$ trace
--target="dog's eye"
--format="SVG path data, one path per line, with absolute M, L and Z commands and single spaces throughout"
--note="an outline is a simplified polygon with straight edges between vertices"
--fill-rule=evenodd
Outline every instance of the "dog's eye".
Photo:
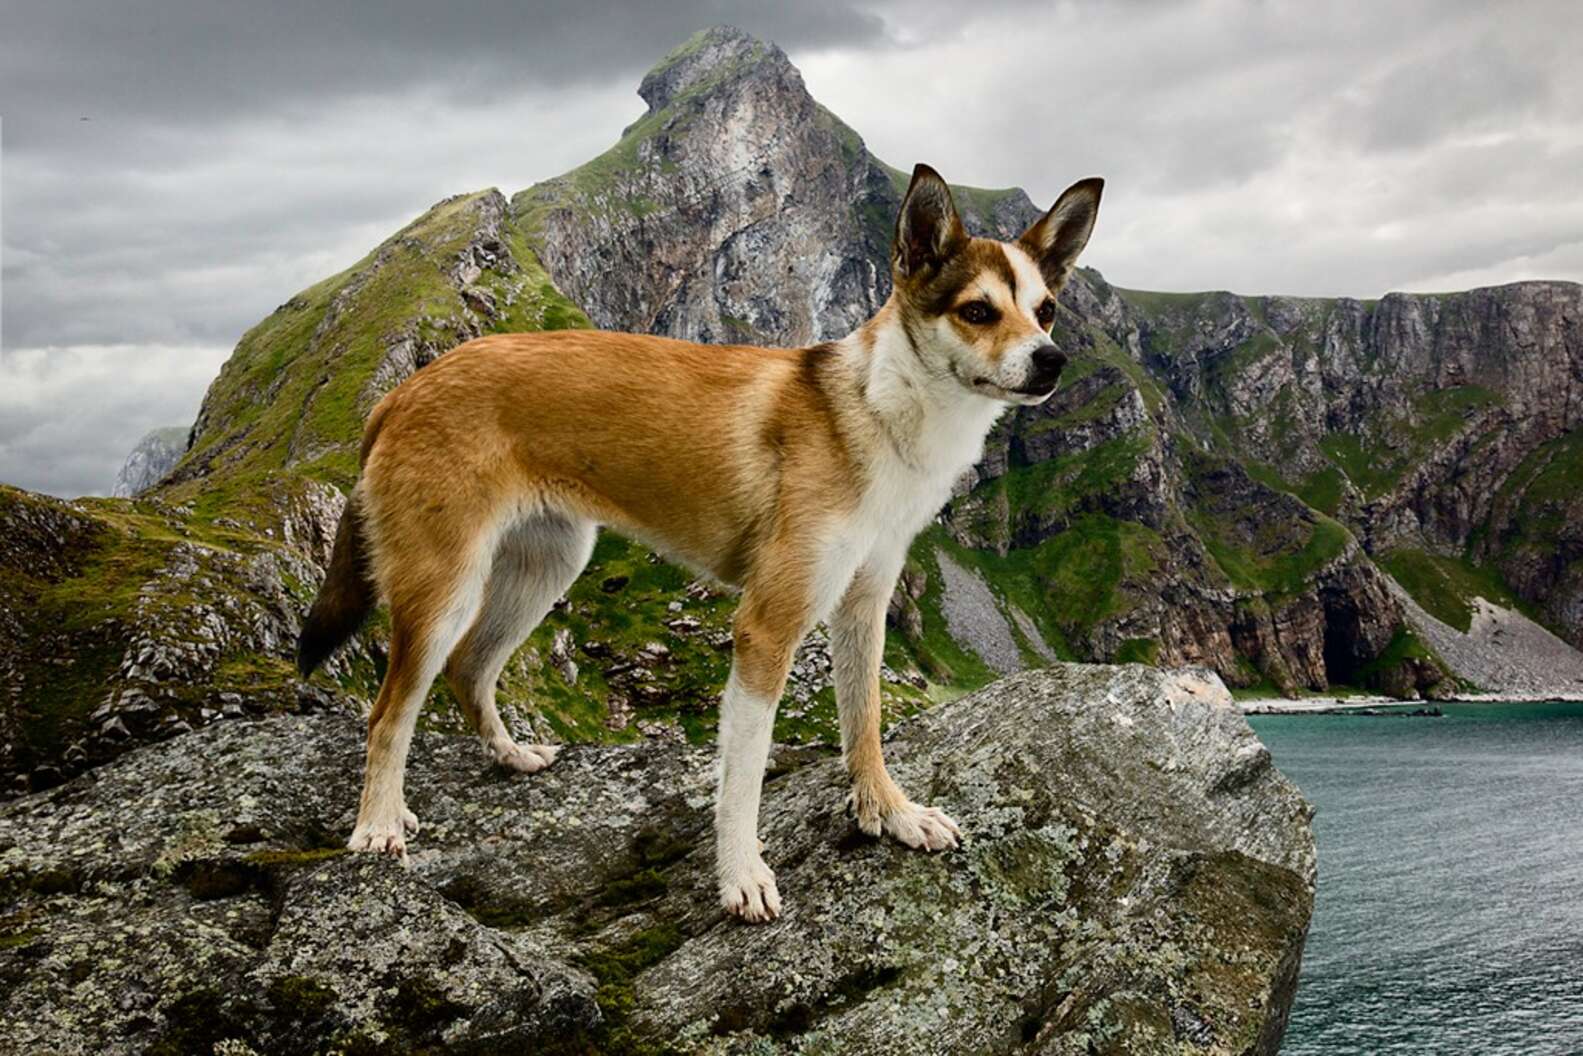
M 1047 299 L 1039 305 L 1036 311 L 1036 317 L 1039 323 L 1042 327 L 1049 328 L 1053 322 L 1055 315 L 1056 308 L 1054 303 L 1051 299 Z
M 981 300 L 968 302 L 959 308 L 958 313 L 963 320 L 973 325 L 983 325 L 993 322 L 997 317 L 995 310 L 986 302 Z

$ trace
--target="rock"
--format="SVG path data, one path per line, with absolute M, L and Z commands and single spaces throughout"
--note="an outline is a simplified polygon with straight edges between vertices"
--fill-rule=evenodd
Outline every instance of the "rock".
M 407 868 L 338 851 L 356 806 L 363 729 L 355 718 L 332 714 L 217 725 L 125 756 L 95 774 L 0 807 L 0 1034 L 25 1052 L 211 1051 L 219 1042 L 285 1053 L 367 1048 L 461 1051 L 638 1051 L 938 1053 L 1029 1045 L 1036 1053 L 1276 1053 L 1291 1001 L 1312 902 L 1315 861 L 1307 804 L 1273 766 L 1220 683 L 1208 673 L 1066 665 L 1013 677 L 894 728 L 886 746 L 899 782 L 953 813 L 968 835 L 962 851 L 931 857 L 861 836 L 842 812 L 842 764 L 831 750 L 776 748 L 760 828 L 788 906 L 781 921 L 756 929 L 726 920 L 714 901 L 711 846 L 712 752 L 682 744 L 566 747 L 554 767 L 530 778 L 507 777 L 481 763 L 473 739 L 422 733 L 414 745 L 407 797 L 424 822 Z
M 153 429 L 139 440 L 118 472 L 111 491 L 112 496 L 126 498 L 135 497 L 150 489 L 169 473 L 187 449 L 190 431 L 185 425 Z
M 550 661 L 568 685 L 575 685 L 579 674 L 579 668 L 572 656 L 572 652 L 576 646 L 571 630 L 564 627 L 557 630 L 553 637 L 550 652 Z

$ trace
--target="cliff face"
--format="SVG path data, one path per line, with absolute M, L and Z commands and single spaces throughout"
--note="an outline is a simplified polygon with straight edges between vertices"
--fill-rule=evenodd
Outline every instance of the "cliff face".
M 407 869 L 338 849 L 356 800 L 363 729 L 352 717 L 320 716 L 226 724 L 126 756 L 96 775 L 0 808 L 0 1032 L 18 1051 L 151 1052 L 793 1053 L 930 1054 L 1013 1050 L 1045 1054 L 1275 1054 L 1291 1004 L 1313 896 L 1315 857 L 1307 804 L 1278 772 L 1221 685 L 1208 673 L 1066 665 L 1013 678 L 896 727 L 889 745 L 899 778 L 950 809 L 968 835 L 962 851 L 929 856 L 861 836 L 842 810 L 843 768 L 831 749 L 776 748 L 759 829 L 787 900 L 782 919 L 758 929 L 729 922 L 716 906 L 710 845 L 712 752 L 662 744 L 571 748 L 544 774 L 505 780 L 487 770 L 472 738 L 421 735 L 415 744 L 407 795 L 425 824 Z
M 1583 461 L 1579 286 L 1551 282 L 1373 302 L 1126 291 L 1083 269 L 1066 288 L 1054 333 L 1072 362 L 1054 399 L 1005 417 L 941 518 L 918 542 L 894 601 L 883 696 L 890 719 L 927 705 L 932 685 L 958 690 L 1053 658 L 1207 664 L 1229 683 L 1290 691 L 1344 681 L 1406 695 L 1444 692 L 1453 684 L 1390 580 L 1452 632 L 1471 628 L 1475 595 L 1526 613 L 1583 643 Z M 483 333 L 597 325 L 701 339 L 796 344 L 847 332 L 887 297 L 889 236 L 905 179 L 811 97 L 782 52 L 729 28 L 701 34 L 658 64 L 639 88 L 649 110 L 599 159 L 509 198 L 493 189 L 443 200 L 347 270 L 293 296 L 246 334 L 208 392 L 181 461 L 136 502 L 58 502 L 3 489 L 6 698 L 0 702 L 0 772 L 13 792 L 46 787 L 133 746 L 244 713 L 354 706 L 373 693 L 383 656 L 377 624 L 312 683 L 294 677 L 290 643 L 317 584 L 355 462 L 363 415 L 384 392 L 456 344 Z M 728 662 L 730 599 L 619 537 L 604 536 L 588 571 L 503 675 L 504 710 L 539 740 L 709 739 Z M 817 634 L 799 659 L 776 733 L 786 740 L 835 737 L 826 645 Z M 1010 238 L 1039 214 L 1023 192 L 954 188 L 970 229 Z M 449 730 L 462 722 L 442 691 L 426 721 Z M 1503 665 L 1479 664 L 1474 681 L 1501 689 Z
M 1529 282 L 1445 295 L 1391 294 L 1376 302 L 1205 294 L 1163 295 L 1120 290 L 1123 307 L 1105 326 L 1108 337 L 1136 353 L 1144 366 L 1166 383 L 1185 429 L 1200 445 L 1236 456 L 1260 479 L 1349 524 L 1373 556 L 1409 588 L 1466 629 L 1469 600 L 1478 589 L 1496 602 L 1524 605 L 1578 645 L 1583 645 L 1578 574 L 1572 568 L 1580 555 L 1576 485 L 1583 480 L 1583 287 L 1567 282 Z

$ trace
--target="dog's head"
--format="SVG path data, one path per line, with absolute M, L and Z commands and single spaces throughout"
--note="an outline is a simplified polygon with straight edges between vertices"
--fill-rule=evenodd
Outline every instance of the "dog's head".
M 961 222 L 947 184 L 931 167 L 917 165 L 899 214 L 892 254 L 893 277 L 903 326 L 931 373 L 950 376 L 973 392 L 1010 403 L 1037 404 L 1052 395 L 1066 359 L 1049 338 L 1055 314 L 1055 300 L 1093 230 L 1103 185 L 1101 178 L 1084 179 L 1065 190 L 1052 208 L 1013 243 L 970 237 Z

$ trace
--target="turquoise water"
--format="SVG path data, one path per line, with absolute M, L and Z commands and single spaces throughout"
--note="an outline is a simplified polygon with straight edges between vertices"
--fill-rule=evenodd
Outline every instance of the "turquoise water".
M 1292 1019 L 1281 1051 L 1286 1056 L 1453 1056 L 1459 1054 L 1583 1055 L 1583 704 L 1516 705 L 1445 705 L 1446 718 L 1259 716 L 1250 720 L 1278 764 L 1314 805 L 1320 870 L 1316 905 Z

